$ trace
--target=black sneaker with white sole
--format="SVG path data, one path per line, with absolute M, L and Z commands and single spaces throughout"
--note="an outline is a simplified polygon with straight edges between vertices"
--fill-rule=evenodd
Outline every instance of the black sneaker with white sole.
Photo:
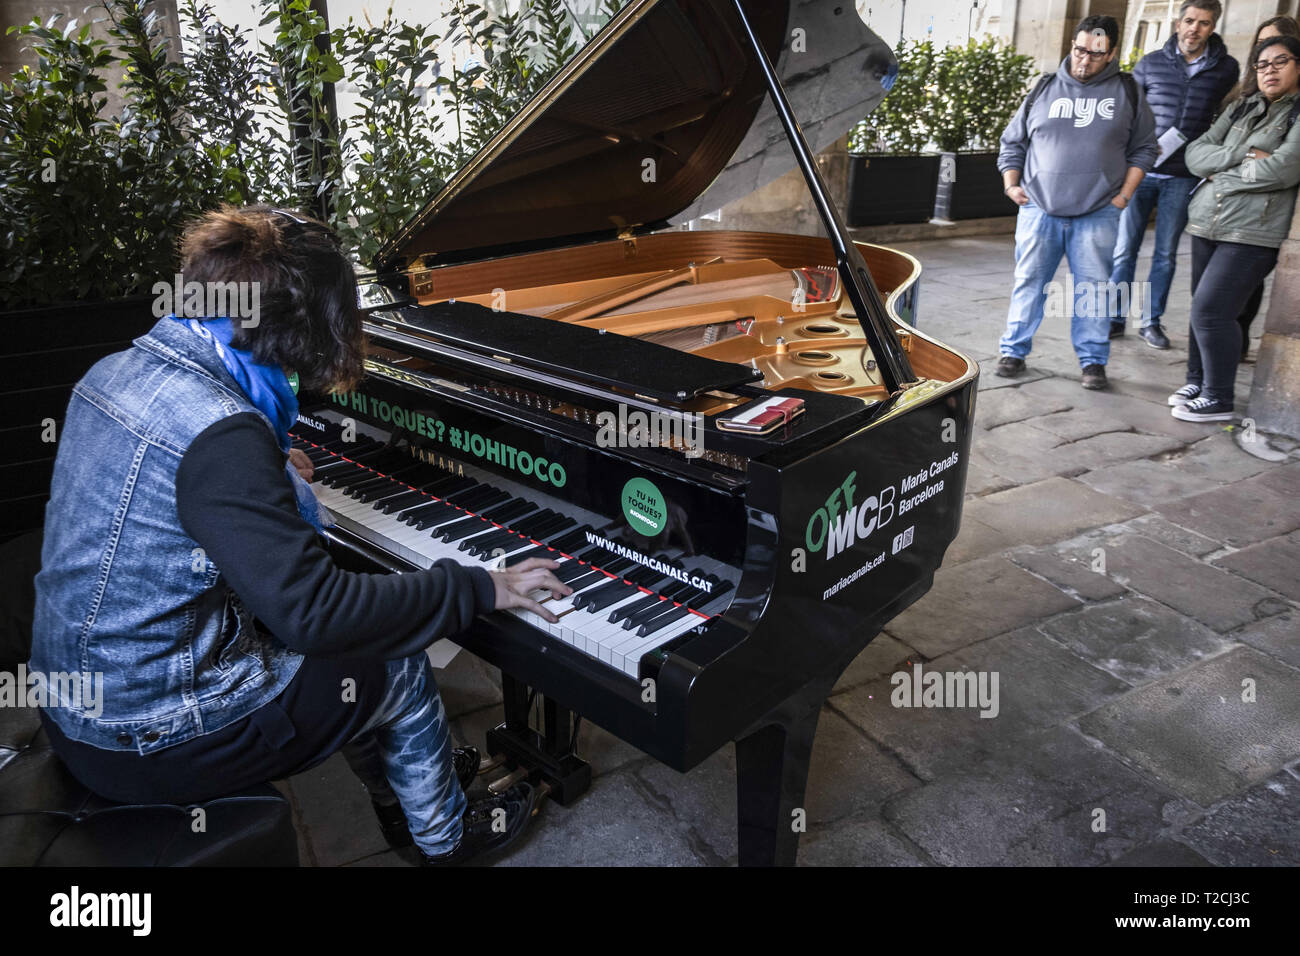
M 399 804 L 382 805 L 372 799 L 372 807 L 386 841 L 391 848 L 398 849 L 412 845 L 413 842 L 405 815 Z M 467 793 L 473 783 L 481 762 L 480 754 L 475 747 L 455 748 L 452 753 L 454 770 L 463 792 Z
M 1108 336 L 1111 339 L 1122 337 L 1125 335 L 1125 321 L 1111 321 Z
M 1170 348 L 1170 342 L 1168 338 L 1164 333 L 1159 323 L 1153 323 L 1152 325 L 1145 327 L 1140 330 L 1139 335 L 1144 341 L 1149 346 L 1159 350 L 1166 350 Z
M 1196 422 L 1232 421 L 1234 417 L 1233 406 L 1207 397 L 1197 397 L 1186 404 L 1173 407 L 1171 411 L 1172 416 L 1180 420 Z
M 464 814 L 462 836 L 453 849 L 436 857 L 421 853 L 421 864 L 427 866 L 458 866 L 486 853 L 498 851 L 510 845 L 523 833 L 533 814 L 537 796 L 533 787 L 527 781 L 515 784 L 501 794 L 472 801 Z
M 1184 405 L 1198 397 L 1201 392 L 1201 386 L 1196 384 L 1187 384 L 1182 387 L 1170 395 L 1167 400 L 1168 406 L 1175 406 Z

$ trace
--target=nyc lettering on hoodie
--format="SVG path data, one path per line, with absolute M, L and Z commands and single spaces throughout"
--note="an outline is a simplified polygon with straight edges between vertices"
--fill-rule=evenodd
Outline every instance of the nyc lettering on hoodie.
M 1140 93 L 1135 111 L 1115 60 L 1086 82 L 1077 81 L 1070 73 L 1068 56 L 1034 101 L 1027 117 L 1023 102 L 1003 133 L 997 165 L 1000 173 L 1013 168 L 1021 171 L 1020 183 L 1034 204 L 1053 216 L 1079 216 L 1095 212 L 1106 204 L 1121 190 L 1128 167 L 1135 166 L 1149 172 L 1158 153 L 1153 113 Z

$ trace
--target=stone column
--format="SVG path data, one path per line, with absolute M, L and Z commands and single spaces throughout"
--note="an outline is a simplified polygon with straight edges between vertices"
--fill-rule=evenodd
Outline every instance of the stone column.
M 1258 431 L 1286 436 L 1300 441 L 1300 200 L 1289 235 L 1282 245 L 1272 284 L 1264 331 L 1257 359 L 1249 405 L 1249 415 L 1254 421 Z

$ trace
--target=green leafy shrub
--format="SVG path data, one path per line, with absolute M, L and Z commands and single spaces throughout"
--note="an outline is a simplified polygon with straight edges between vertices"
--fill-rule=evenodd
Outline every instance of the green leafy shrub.
M 456 0 L 447 34 L 394 20 L 391 8 L 379 25 L 349 23 L 331 30 L 306 0 L 258 0 L 268 37 L 255 44 L 244 30 L 221 23 L 204 0 L 182 0 L 179 13 L 188 42 L 177 51 L 145 0 L 103 0 L 110 40 L 92 38 L 89 27 L 59 18 L 10 27 L 36 52 L 38 63 L 0 83 L 0 309 L 64 300 L 114 298 L 142 292 L 175 271 L 178 238 L 191 217 L 224 202 L 293 205 L 327 217 L 359 261 L 368 261 L 418 207 L 502 126 L 588 38 L 561 0 L 525 0 L 517 13 L 494 17 L 480 4 Z M 333 84 L 346 78 L 359 93 L 360 114 L 334 125 L 329 104 Z M 106 75 L 120 70 L 123 108 L 108 116 Z M 448 43 L 474 51 L 470 65 L 440 62 L 438 48 Z M 621 0 L 604 0 L 601 20 L 617 12 Z
M 875 111 L 855 128 L 850 137 L 850 151 L 918 154 L 930 144 L 942 151 L 995 149 L 1003 130 L 1024 97 L 1029 79 L 1034 75 L 1033 57 L 1021 54 L 992 37 L 936 50 L 930 40 L 904 41 L 896 54 L 900 69 L 893 87 Z
M 919 41 L 904 41 L 896 52 L 898 72 L 892 88 L 877 108 L 850 132 L 850 151 L 862 153 L 881 152 L 903 154 L 919 154 L 931 139 L 927 119 L 931 104 L 931 86 L 938 53 L 930 39 Z
M 946 47 L 937 58 L 932 96 L 926 116 L 929 133 L 941 152 L 996 149 L 1002 132 L 1025 96 L 1027 83 L 1035 71 L 1033 58 L 1016 52 L 1008 45 L 990 37 L 980 41 L 972 39 L 965 44 Z

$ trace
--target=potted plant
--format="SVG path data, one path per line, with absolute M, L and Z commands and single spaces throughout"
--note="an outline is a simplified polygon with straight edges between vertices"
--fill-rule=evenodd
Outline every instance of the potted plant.
M 931 40 L 905 41 L 897 51 L 898 73 L 891 90 L 875 111 L 851 131 L 847 221 L 850 226 L 922 222 L 930 219 L 939 171 L 939 156 L 922 152 L 930 140 L 926 115 L 930 102 L 929 84 L 937 55 Z
M 935 219 L 952 220 L 1015 215 L 1016 205 L 1005 196 L 996 163 L 1000 136 L 1025 96 L 1027 85 L 1034 72 L 1033 57 L 1021 54 L 991 37 L 945 48 L 935 59 L 933 100 L 926 112 L 932 137 L 940 151 L 940 166 L 934 211 Z

